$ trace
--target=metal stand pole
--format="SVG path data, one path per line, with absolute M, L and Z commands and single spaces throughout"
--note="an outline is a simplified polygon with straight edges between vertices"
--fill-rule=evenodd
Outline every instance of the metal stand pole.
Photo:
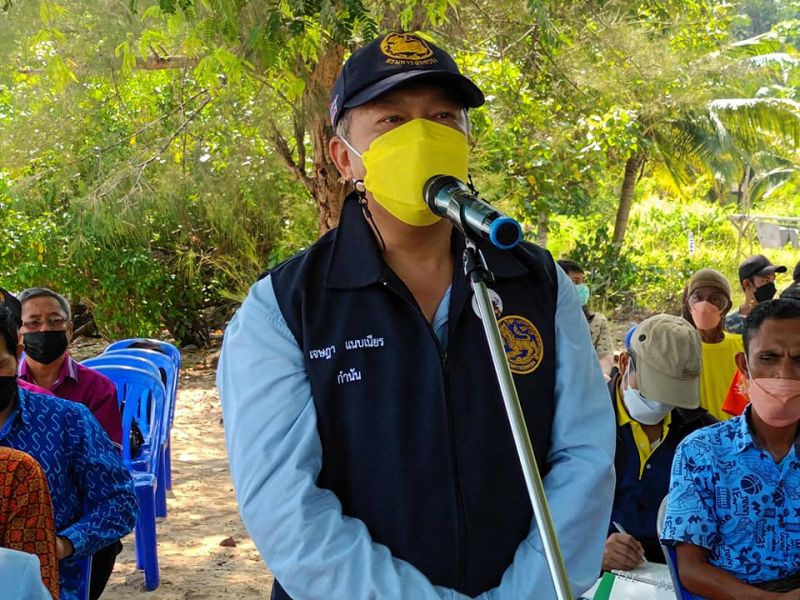
M 463 257 L 465 274 L 470 281 L 475 296 L 509 421 L 532 506 L 557 598 L 561 600 L 573 600 L 567 573 L 560 550 L 529 435 L 510 368 L 507 361 L 503 341 L 499 331 L 497 320 L 487 288 L 487 283 L 493 282 L 494 278 L 472 240 L 466 235 L 466 246 Z

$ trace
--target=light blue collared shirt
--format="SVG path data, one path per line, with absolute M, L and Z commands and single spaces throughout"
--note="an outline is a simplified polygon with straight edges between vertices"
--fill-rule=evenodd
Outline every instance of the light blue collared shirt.
M 17 600 L 53 600 L 50 592 L 44 585 L 41 578 L 40 563 L 36 555 L 0 547 L 0 597 Z
M 364 599 L 463 599 L 467 597 L 451 589 L 435 586 L 411 564 L 393 557 L 387 547 L 373 542 L 364 522 L 344 515 L 335 493 L 315 485 L 323 462 L 315 409 L 302 352 L 280 312 L 269 276 L 252 286 L 249 295 L 226 330 L 217 378 L 224 414 L 225 430 L 232 475 L 243 520 L 264 560 L 289 595 L 299 600 L 341 598 Z M 556 406 L 547 461 L 550 469 L 544 479 L 545 491 L 575 597 L 590 587 L 599 574 L 614 493 L 615 425 L 613 411 L 575 287 L 561 269 L 556 269 L 559 278 L 556 317 Z M 481 594 L 481 600 L 551 600 L 555 595 L 537 527 L 533 521 L 527 538 L 520 544 L 498 587 Z M 434 330 L 446 346 L 449 297 L 446 293 L 432 322 Z

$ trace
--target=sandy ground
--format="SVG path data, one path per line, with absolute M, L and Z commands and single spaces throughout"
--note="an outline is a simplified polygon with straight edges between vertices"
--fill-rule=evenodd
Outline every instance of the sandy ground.
M 221 419 L 222 415 L 214 382 L 214 368 L 203 351 L 185 352 L 172 440 L 173 489 L 168 493 L 168 518 L 159 520 L 157 527 L 161 585 L 153 592 L 145 592 L 143 573 L 136 569 L 132 534 L 123 540 L 124 548 L 104 594 L 103 600 L 151 599 L 156 600 L 192 600 L 268 598 L 272 582 L 272 578 L 241 523 L 229 473 Z M 85 342 L 72 350 L 78 359 L 98 353 L 92 344 Z M 220 546 L 220 542 L 231 536 L 235 542 L 235 547 Z

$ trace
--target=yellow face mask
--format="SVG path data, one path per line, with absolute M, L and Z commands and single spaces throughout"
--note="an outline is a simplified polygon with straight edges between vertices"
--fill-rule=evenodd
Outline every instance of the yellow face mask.
M 463 181 L 467 180 L 468 146 L 466 135 L 452 128 L 426 119 L 415 119 L 374 139 L 361 158 L 367 173 L 363 184 L 379 204 L 399 220 L 414 226 L 425 226 L 433 224 L 441 218 L 430 211 L 423 197 L 423 187 L 430 177 L 440 174 L 455 176 Z

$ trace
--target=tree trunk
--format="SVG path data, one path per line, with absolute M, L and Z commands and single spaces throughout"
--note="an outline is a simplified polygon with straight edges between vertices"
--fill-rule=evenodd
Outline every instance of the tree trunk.
M 537 243 L 540 247 L 545 248 L 547 247 L 549 230 L 549 213 L 545 211 L 542 211 L 539 216 L 537 228 Z
M 343 63 L 344 48 L 334 42 L 328 42 L 320 54 L 319 62 L 315 65 L 308 80 L 304 100 L 307 128 L 312 144 L 313 171 L 310 175 L 312 181 L 311 190 L 318 206 L 320 234 L 324 233 L 338 224 L 342 200 L 346 193 L 347 185 L 340 177 L 328 154 L 328 146 L 333 133 L 329 118 L 329 99 L 334 83 Z
M 621 247 L 624 240 L 629 216 L 632 205 L 633 197 L 638 177 L 645 160 L 643 154 L 634 154 L 626 160 L 624 175 L 615 222 L 612 244 L 617 248 Z

